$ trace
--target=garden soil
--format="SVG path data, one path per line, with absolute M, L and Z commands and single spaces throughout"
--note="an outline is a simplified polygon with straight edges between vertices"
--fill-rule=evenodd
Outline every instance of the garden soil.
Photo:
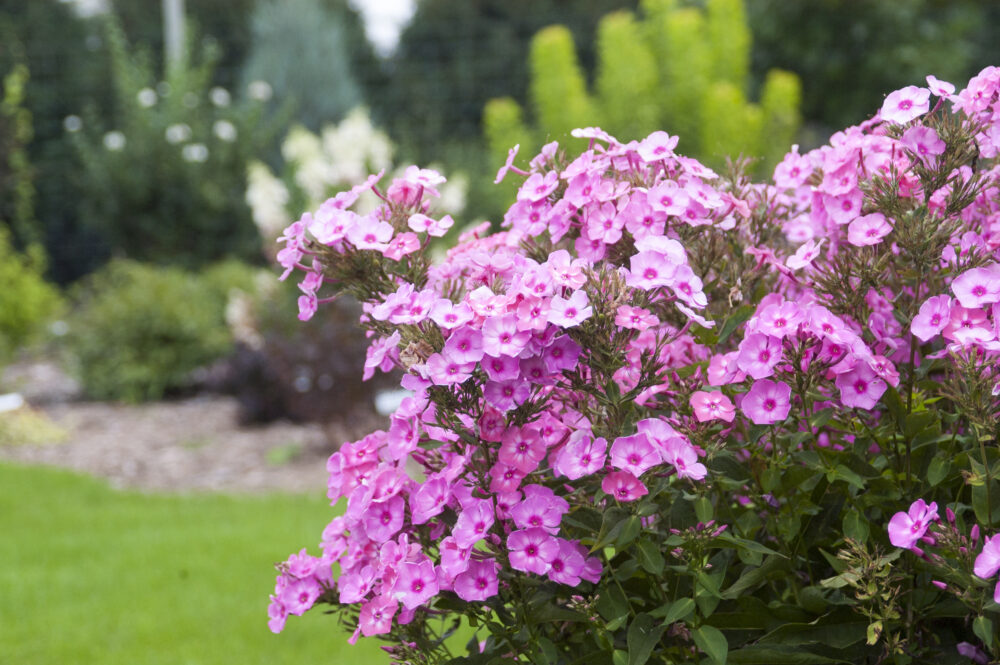
M 281 422 L 257 426 L 239 426 L 237 399 L 213 393 L 141 405 L 84 401 L 75 382 L 51 362 L 16 363 L 5 370 L 1 386 L 21 393 L 30 409 L 56 427 L 47 427 L 40 442 L 0 441 L 0 460 L 62 467 L 106 478 L 114 487 L 158 491 L 218 491 L 238 493 L 284 492 L 303 493 L 326 493 L 325 459 L 344 441 L 354 440 L 385 424 L 374 414 L 322 425 Z

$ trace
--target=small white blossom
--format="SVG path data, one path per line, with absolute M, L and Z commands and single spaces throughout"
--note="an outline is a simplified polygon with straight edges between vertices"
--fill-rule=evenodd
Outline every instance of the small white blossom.
M 209 153 L 208 149 L 203 143 L 193 143 L 184 146 L 182 150 L 182 157 L 189 162 L 204 162 L 208 159 Z
M 66 131 L 71 132 L 76 132 L 82 129 L 82 119 L 76 115 L 69 115 L 64 118 L 63 124 Z
M 237 136 L 237 131 L 235 126 L 230 122 L 226 120 L 217 120 L 213 126 L 213 132 L 219 139 L 227 142 L 231 142 L 235 140 Z
M 211 102 L 218 107 L 228 107 L 231 102 L 231 94 L 224 88 L 216 86 L 211 89 L 209 94 Z
M 191 136 L 191 129 L 187 124 L 179 123 L 168 126 L 165 132 L 165 137 L 168 143 L 175 144 L 187 141 Z
M 126 146 L 126 137 L 122 132 L 115 130 L 105 134 L 103 138 L 104 147 L 108 150 L 113 151 L 120 151 Z
M 251 99 L 263 102 L 268 101 L 272 96 L 273 90 L 270 84 L 265 81 L 259 80 L 255 80 L 248 84 L 248 93 Z
M 137 94 L 137 100 L 140 106 L 144 108 L 149 108 L 156 104 L 157 98 L 156 92 L 151 88 L 147 87 L 140 90 Z

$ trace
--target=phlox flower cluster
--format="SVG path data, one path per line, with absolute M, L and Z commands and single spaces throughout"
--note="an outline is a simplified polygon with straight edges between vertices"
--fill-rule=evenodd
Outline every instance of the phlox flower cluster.
M 845 450 L 862 437 L 889 430 L 900 411 L 914 408 L 914 374 L 920 363 L 968 355 L 995 360 L 1000 344 L 1000 166 L 974 171 L 962 155 L 996 156 L 1000 137 L 1000 71 L 989 67 L 961 91 L 934 78 L 889 94 L 875 118 L 835 134 L 828 144 L 802 155 L 794 146 L 766 184 L 751 184 L 736 167 L 725 176 L 676 151 L 678 138 L 661 131 L 627 143 L 593 127 L 573 131 L 588 147 L 577 155 L 551 142 L 521 170 L 513 148 L 496 181 L 516 175 L 524 179 L 497 232 L 487 223 L 464 231 L 439 261 L 430 260 L 431 242 L 448 234 L 455 222 L 434 210 L 444 175 L 413 166 L 385 186 L 381 173 L 327 201 L 285 229 L 278 258 L 284 278 L 299 274 L 299 317 L 308 320 L 324 302 L 345 292 L 363 301 L 362 323 L 371 335 L 364 376 L 401 369 L 408 394 L 383 429 L 344 445 L 328 459 L 328 498 L 345 509 L 324 531 L 318 558 L 302 552 L 282 564 L 269 611 L 272 631 L 319 601 L 341 605 L 357 637 L 390 634 L 458 601 L 477 607 L 515 604 L 524 580 L 545 585 L 556 606 L 583 598 L 606 579 L 609 549 L 582 515 L 623 511 L 651 540 L 669 539 L 665 554 L 686 561 L 690 524 L 665 514 L 673 504 L 712 496 L 715 454 L 760 470 L 762 456 L 785 463 L 793 451 Z M 938 504 L 920 499 L 893 516 L 879 537 L 917 554 L 937 542 Z M 737 496 L 717 498 L 715 508 L 748 513 L 741 528 L 749 532 L 790 501 L 760 484 Z M 696 554 L 704 566 L 729 525 L 699 520 Z M 993 537 L 975 561 L 975 574 L 985 580 L 1000 571 L 1000 536 Z M 865 447 L 881 466 L 858 462 L 873 478 L 904 455 L 881 450 L 897 440 L 892 436 Z M 843 477 L 862 485 L 866 480 L 843 464 L 817 462 L 831 487 Z M 382 202 L 364 215 L 353 208 L 364 191 Z

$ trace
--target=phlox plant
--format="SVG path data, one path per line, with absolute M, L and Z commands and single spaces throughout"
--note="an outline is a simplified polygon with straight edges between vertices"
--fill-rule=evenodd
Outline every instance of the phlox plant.
M 1000 338 L 1000 166 L 1000 68 L 987 68 L 961 90 L 934 78 L 889 94 L 878 114 L 805 155 L 793 147 L 766 184 L 751 183 L 739 162 L 722 175 L 675 151 L 678 138 L 661 131 L 625 144 L 595 127 L 572 132 L 590 141 L 587 151 L 569 155 L 553 142 L 520 167 L 515 147 L 497 178 L 521 177 L 517 197 L 496 234 L 485 224 L 464 232 L 442 260 L 431 261 L 427 244 L 453 224 L 434 207 L 443 175 L 413 166 L 387 184 L 377 174 L 291 224 L 280 239 L 283 278 L 300 273 L 300 319 L 345 292 L 364 303 L 363 327 L 371 334 L 365 374 L 401 367 L 409 392 L 385 429 L 344 445 L 329 458 L 329 499 L 346 507 L 324 530 L 318 555 L 302 550 L 281 564 L 268 612 L 275 632 L 292 616 L 324 603 L 356 639 L 378 637 L 394 661 L 406 663 L 850 663 L 987 662 L 999 658 L 997 576 L 1000 571 L 1000 456 L 997 449 Z M 381 206 L 361 216 L 351 207 L 366 190 L 378 195 Z M 476 634 L 467 642 L 455 634 L 465 624 Z

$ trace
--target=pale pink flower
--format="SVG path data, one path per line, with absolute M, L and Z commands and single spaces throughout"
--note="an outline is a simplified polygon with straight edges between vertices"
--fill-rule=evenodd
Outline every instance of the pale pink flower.
M 612 445 L 610 451 L 610 459 L 612 467 L 627 471 L 638 477 L 650 468 L 660 463 L 661 459 L 658 451 L 651 443 L 645 434 L 641 432 L 630 436 L 617 438 Z
M 642 331 L 659 324 L 659 319 L 648 310 L 643 308 L 624 305 L 620 305 L 616 312 L 615 324 L 624 328 Z
M 780 381 L 776 382 L 766 379 L 754 381 L 751 388 L 742 400 L 740 407 L 743 412 L 754 424 L 763 425 L 777 423 L 787 418 L 790 408 L 791 387 Z
M 882 213 L 877 212 L 856 218 L 848 226 L 848 242 L 855 246 L 868 246 L 878 244 L 892 231 L 892 226 Z
M 557 554 L 550 564 L 548 575 L 552 581 L 570 586 L 577 586 L 580 582 L 585 566 L 584 554 L 572 543 L 562 539 L 558 539 L 559 549 Z
M 846 406 L 872 410 L 887 388 L 886 382 L 880 378 L 866 363 L 860 362 L 852 370 L 838 375 L 835 383 L 840 392 L 841 402 Z
M 903 145 L 917 155 L 925 164 L 932 165 L 935 161 L 935 157 L 944 153 L 946 146 L 945 142 L 941 140 L 933 128 L 915 124 L 904 132 L 901 139 Z
M 497 563 L 493 558 L 481 561 L 475 560 L 470 562 L 468 568 L 456 577 L 453 586 L 455 592 L 459 597 L 468 602 L 485 601 L 498 593 Z
M 547 573 L 552 562 L 558 554 L 559 550 L 558 540 L 541 528 L 531 528 L 512 532 L 507 539 L 510 564 L 513 569 L 543 575 Z
M 675 437 L 666 441 L 663 448 L 663 459 L 673 466 L 679 478 L 690 478 L 694 480 L 702 480 L 707 474 L 707 468 L 699 462 L 697 453 L 693 446 L 686 440 L 680 437 Z
M 797 270 L 810 265 L 819 256 L 822 245 L 825 239 L 821 239 L 818 243 L 814 239 L 810 239 L 800 246 L 793 255 L 786 258 L 785 265 L 792 270 Z
M 929 110 L 929 99 L 930 91 L 925 88 L 920 88 L 911 85 L 891 93 L 886 97 L 880 112 L 881 120 L 898 124 L 904 124 L 925 113 Z
M 691 395 L 690 404 L 698 421 L 703 422 L 718 419 L 728 422 L 732 422 L 735 415 L 735 407 L 729 398 L 720 391 L 707 392 L 703 391 L 696 391 Z
M 568 299 L 557 296 L 553 297 L 550 305 L 549 322 L 566 328 L 573 327 L 590 317 L 593 311 L 585 290 L 575 290 Z
M 392 620 L 398 609 L 399 602 L 390 596 L 379 596 L 362 604 L 359 620 L 359 626 L 362 634 L 367 637 L 388 633 L 391 629 Z
M 610 473 L 602 480 L 601 489 L 607 494 L 613 497 L 620 502 L 628 502 L 636 500 L 648 494 L 648 490 L 643 483 L 632 474 L 627 471 L 615 471 Z
M 780 362 L 782 356 L 782 344 L 780 339 L 766 334 L 758 333 L 751 333 L 746 336 L 739 346 L 739 351 L 736 361 L 737 367 L 755 379 L 762 379 L 773 375 L 775 366 Z
M 913 547 L 919 539 L 923 537 L 932 522 L 939 519 L 937 512 L 938 508 L 936 503 L 926 504 L 923 499 L 919 499 L 910 506 L 908 513 L 898 512 L 891 518 L 888 527 L 888 533 L 891 544 L 897 547 L 909 549 Z
M 585 431 L 579 430 L 571 435 L 568 441 L 558 452 L 553 467 L 555 472 L 573 480 L 595 473 L 604 467 L 608 442 L 602 437 L 595 438 Z
M 941 333 L 949 321 L 952 298 L 945 294 L 929 297 L 921 306 L 917 314 L 911 322 L 911 332 L 924 343 Z
M 989 266 L 971 269 L 963 273 L 952 282 L 951 287 L 959 302 L 963 307 L 972 309 L 981 307 L 985 305 L 1000 302 L 1000 265 L 994 263 Z
M 403 562 L 399 567 L 393 595 L 396 599 L 400 600 L 407 609 L 413 609 L 425 603 L 439 591 L 439 583 L 432 562 L 425 557 L 419 562 Z
M 927 75 L 926 80 L 929 88 L 932 94 L 940 97 L 947 98 L 951 97 L 955 91 L 955 86 L 948 82 L 937 79 L 934 75 Z
M 503 180 L 509 170 L 513 167 L 513 164 L 520 147 L 519 143 L 509 150 L 505 164 L 498 171 L 494 184 L 500 184 Z
M 646 163 L 658 161 L 671 156 L 679 141 L 679 137 L 675 136 L 672 137 L 663 131 L 655 131 L 640 142 L 636 150 L 642 160 Z

